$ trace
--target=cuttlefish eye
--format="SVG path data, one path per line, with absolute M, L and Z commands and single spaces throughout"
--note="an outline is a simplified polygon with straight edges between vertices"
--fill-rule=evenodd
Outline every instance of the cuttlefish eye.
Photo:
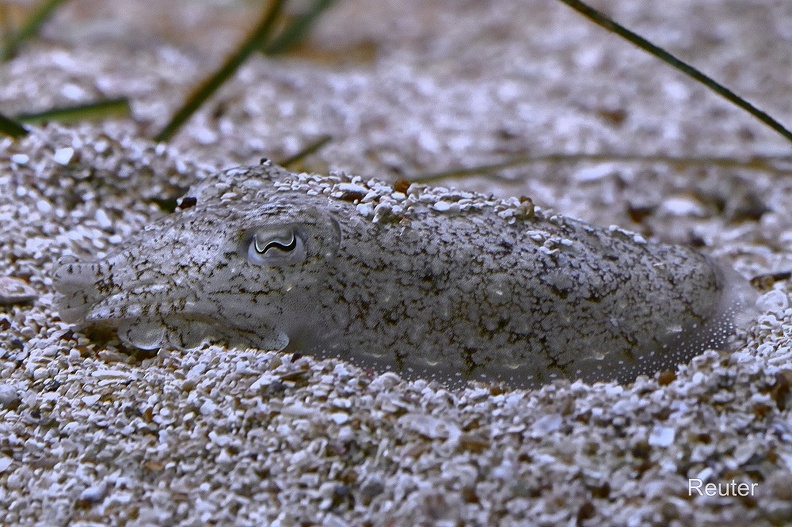
M 284 266 L 296 264 L 305 260 L 306 254 L 305 244 L 301 236 L 294 227 L 281 227 L 277 228 L 266 227 L 255 230 L 250 240 L 247 251 L 247 257 L 250 262 L 257 265 L 272 266 Z

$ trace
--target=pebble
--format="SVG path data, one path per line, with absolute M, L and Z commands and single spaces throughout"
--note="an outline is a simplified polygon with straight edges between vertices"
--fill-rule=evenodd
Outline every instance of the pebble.
M 16 164 L 19 165 L 26 165 L 29 161 L 29 156 L 28 156 L 24 154 L 13 154 L 11 157 L 11 161 Z
M 756 302 L 757 309 L 764 312 L 766 311 L 782 315 L 785 310 L 789 307 L 789 295 L 784 291 L 774 289 L 759 297 Z
M 29 285 L 23 280 L 19 278 L 8 276 L 0 276 L 0 305 L 8 305 L 29 303 L 38 298 L 38 293 Z
M 14 386 L 7 384 L 0 384 L 0 407 L 6 409 L 14 404 L 19 401 L 17 390 Z
M 532 432 L 541 435 L 552 433 L 560 429 L 563 423 L 563 417 L 559 414 L 549 414 L 544 416 L 543 416 L 536 420 L 531 427 Z
M 95 214 L 95 218 L 99 227 L 106 230 L 112 228 L 112 222 L 105 211 L 102 209 L 97 209 Z
M 334 423 L 338 425 L 344 424 L 345 423 L 349 421 L 349 415 L 345 413 L 340 412 L 336 412 L 336 413 L 331 414 L 331 418 Z
M 53 160 L 57 163 L 64 166 L 69 164 L 72 159 L 74 155 L 74 149 L 70 147 L 57 149 L 53 156 Z
M 91 486 L 82 491 L 80 495 L 80 501 L 94 504 L 99 502 L 103 500 L 106 494 L 107 490 L 107 485 L 103 483 Z
M 675 429 L 667 427 L 657 426 L 652 429 L 648 439 L 648 443 L 653 446 L 667 447 L 673 444 L 675 437 Z
M 86 406 L 90 407 L 94 405 L 101 399 L 101 395 L 89 395 L 91 396 L 86 396 L 82 397 L 82 401 Z

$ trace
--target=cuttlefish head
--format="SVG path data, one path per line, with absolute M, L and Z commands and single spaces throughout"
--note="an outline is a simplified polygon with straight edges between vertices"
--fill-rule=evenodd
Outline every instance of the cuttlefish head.
M 83 326 L 109 326 L 115 328 L 124 343 L 143 349 L 154 349 L 166 345 L 190 349 L 207 340 L 279 350 L 310 329 L 321 299 L 322 285 L 332 269 L 341 238 L 339 224 L 326 209 L 327 197 L 273 191 L 265 199 L 236 202 L 213 199 L 167 217 L 147 227 L 127 241 L 123 249 L 98 261 L 80 262 L 73 258 L 63 259 L 54 271 L 57 310 L 63 320 Z

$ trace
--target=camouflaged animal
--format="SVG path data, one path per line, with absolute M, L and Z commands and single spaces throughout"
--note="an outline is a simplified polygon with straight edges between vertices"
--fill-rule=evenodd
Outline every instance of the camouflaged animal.
M 64 321 L 115 327 L 122 342 L 147 350 L 164 346 L 191 348 L 209 342 L 338 357 L 363 366 L 452 382 L 469 379 L 504 380 L 516 386 L 536 386 L 558 377 L 629 382 L 639 375 L 670 368 L 712 346 L 721 347 L 733 328 L 733 314 L 741 305 L 734 284 L 711 259 L 689 248 L 647 241 L 639 235 L 616 228 L 603 228 L 536 209 L 528 199 L 498 199 L 485 195 L 403 183 L 394 188 L 377 180 L 290 173 L 267 162 L 261 166 L 230 169 L 190 189 L 177 212 L 152 224 L 125 242 L 123 249 L 97 262 L 64 261 L 55 271 L 58 309 Z

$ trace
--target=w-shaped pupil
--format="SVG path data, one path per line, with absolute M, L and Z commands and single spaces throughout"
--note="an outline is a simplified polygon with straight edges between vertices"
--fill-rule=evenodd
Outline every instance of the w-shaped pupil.
M 294 234 L 292 232 L 290 240 L 286 242 L 276 239 L 271 240 L 266 243 L 263 248 L 259 245 L 259 241 L 256 237 L 254 241 L 256 251 L 261 254 L 265 253 L 269 250 L 274 248 L 285 252 L 289 252 L 295 249 L 297 244 Z

